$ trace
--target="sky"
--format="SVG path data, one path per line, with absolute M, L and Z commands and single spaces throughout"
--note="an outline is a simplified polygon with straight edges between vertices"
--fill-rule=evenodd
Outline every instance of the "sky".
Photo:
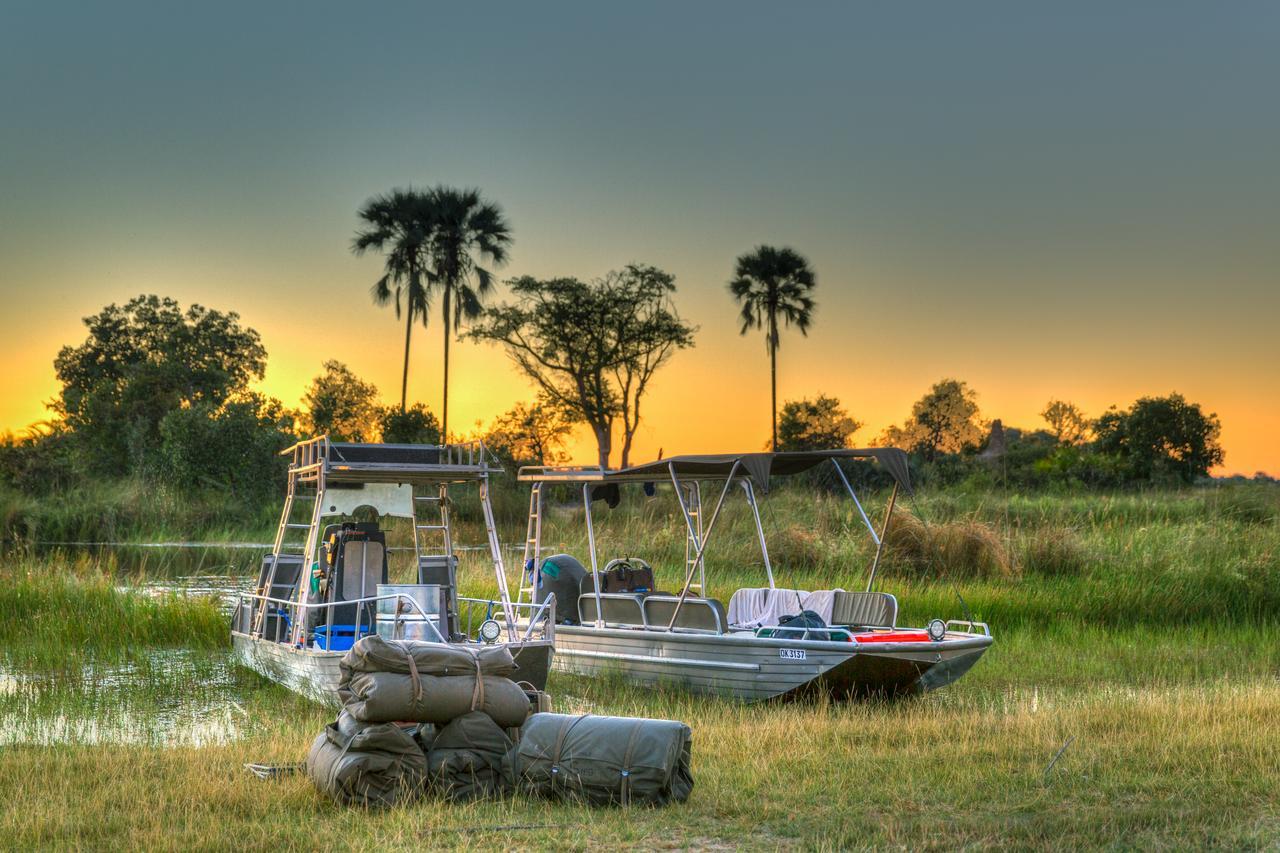
M 295 406 L 325 359 L 336 358 L 398 399 L 403 327 L 367 295 L 381 265 L 349 252 L 360 203 L 395 186 L 474 185 L 506 211 L 516 239 L 503 275 L 595 277 L 634 261 L 658 265 L 677 276 L 679 311 L 699 328 L 696 347 L 675 357 L 652 384 L 634 456 L 762 448 L 769 431 L 768 359 L 762 334 L 740 335 L 726 286 L 736 257 L 762 243 L 795 247 L 816 269 L 818 307 L 810 334 L 784 333 L 779 354 L 779 399 L 834 394 L 863 426 L 853 440 L 870 444 L 939 378 L 960 378 L 976 389 L 983 416 L 1033 428 L 1049 398 L 1072 400 L 1092 416 L 1141 396 L 1179 392 L 1221 417 L 1226 473 L 1280 472 L 1280 111 L 1280 3 L 668 3 L 84 4 L 0 2 L 0 431 L 42 420 L 58 387 L 51 364 L 60 346 L 84 340 L 83 317 L 146 292 L 235 312 L 261 334 L 270 359 L 262 390 Z M 466 342 L 452 348 L 450 427 L 466 431 L 534 393 L 496 347 Z M 408 393 L 439 411 L 441 328 L 415 331 Z M 580 461 L 594 456 L 585 435 L 573 447 Z

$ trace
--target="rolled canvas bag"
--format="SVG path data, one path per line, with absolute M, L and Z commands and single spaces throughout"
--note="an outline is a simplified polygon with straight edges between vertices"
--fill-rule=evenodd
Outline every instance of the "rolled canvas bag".
M 478 671 L 483 675 L 510 676 L 517 672 L 517 667 L 507 647 L 503 645 L 486 646 L 478 649 L 418 641 L 389 641 L 377 635 L 371 635 L 358 640 L 338 663 L 343 678 L 354 672 L 378 672 L 408 674 L 415 670 L 422 675 L 472 675 Z
M 506 646 L 492 646 L 478 649 L 410 641 L 387 641 L 376 635 L 361 639 L 340 662 L 339 698 L 353 717 L 364 722 L 412 721 L 443 725 L 470 711 L 484 711 L 501 726 L 519 726 L 527 716 L 531 705 L 523 690 L 506 677 L 517 669 Z
M 421 795 L 427 772 L 427 759 L 415 739 L 414 732 L 389 723 L 371 724 L 360 723 L 344 711 L 335 723 L 329 725 L 313 742 L 306 760 L 307 773 L 317 787 L 338 802 L 371 807 L 389 807 Z
M 529 793 L 556 799 L 576 799 L 595 804 L 617 803 L 622 805 L 643 804 L 660 805 L 687 800 L 694 784 L 690 769 L 691 730 L 680 721 L 586 715 L 581 716 L 541 713 L 532 715 L 522 728 L 520 742 L 511 755 L 517 786 Z
M 512 789 L 509 753 L 513 744 L 504 731 L 485 713 L 471 712 L 458 718 L 441 728 L 432 743 L 428 759 L 428 785 L 432 792 L 452 801 L 462 801 L 503 795 Z
M 495 676 L 484 676 L 477 681 L 476 675 L 439 676 L 360 672 L 341 682 L 339 693 L 347 711 L 358 720 L 365 722 L 411 721 L 443 725 L 471 711 L 483 711 L 501 727 L 520 726 L 530 713 L 530 701 L 524 690 L 509 679 Z

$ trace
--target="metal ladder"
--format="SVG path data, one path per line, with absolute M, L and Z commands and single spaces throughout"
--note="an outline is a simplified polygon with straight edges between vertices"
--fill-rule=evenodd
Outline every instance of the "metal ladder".
M 687 496 L 688 514 L 695 529 L 686 528 L 686 544 L 685 577 L 689 577 L 697 558 L 699 548 L 704 536 L 702 513 L 701 491 L 698 481 L 680 484 Z M 698 564 L 698 582 L 688 584 L 690 593 L 696 592 L 698 597 L 702 597 L 705 583 L 705 559 Z
M 316 548 L 322 511 L 321 499 L 324 489 L 324 475 L 328 454 L 328 440 L 326 436 L 294 446 L 288 472 L 287 491 L 272 548 L 272 563 L 263 584 L 258 590 L 259 595 L 269 597 L 276 580 L 279 557 L 285 554 L 299 554 L 302 558 L 302 565 L 299 571 L 298 584 L 304 584 L 310 569 L 307 563 Z M 253 628 L 253 636 L 262 637 L 270 604 L 264 601 L 257 614 Z M 295 504 L 299 501 L 312 503 L 309 521 L 305 523 L 292 521 Z M 290 541 L 290 533 L 306 530 L 303 542 Z
M 418 568 L 417 561 L 420 556 L 443 556 L 447 558 L 454 556 L 450 512 L 450 503 L 446 484 L 440 483 L 437 487 L 437 493 L 422 495 L 414 494 L 412 498 L 414 551 L 414 580 L 416 584 Z M 424 523 L 420 518 L 419 508 L 423 505 L 434 506 L 438 513 L 438 523 Z M 437 553 L 424 551 L 423 538 L 435 534 L 440 536 L 441 551 Z
M 531 487 L 529 512 L 525 544 L 520 569 L 521 584 L 518 590 L 517 604 L 530 603 L 535 600 L 538 571 L 540 561 L 543 496 L 543 482 L 534 482 Z M 534 570 L 530 578 L 526 573 L 526 568 L 532 559 L 534 563 Z

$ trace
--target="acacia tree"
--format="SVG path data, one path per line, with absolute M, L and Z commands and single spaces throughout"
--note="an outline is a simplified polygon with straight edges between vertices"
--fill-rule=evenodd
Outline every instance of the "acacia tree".
M 745 335 L 751 328 L 765 329 L 771 372 L 771 400 L 772 450 L 778 451 L 777 384 L 776 356 L 780 341 L 779 322 L 788 326 L 794 325 L 806 336 L 816 306 L 811 294 L 816 285 L 816 277 L 805 258 L 791 248 L 776 248 L 763 245 L 737 259 L 734 278 L 728 283 L 728 289 L 740 305 L 741 334 Z
M 985 428 L 979 418 L 975 392 L 962 381 L 945 379 L 934 384 L 928 393 L 913 405 L 911 417 L 901 426 L 890 427 L 885 434 L 885 443 L 920 453 L 930 462 L 940 454 L 957 453 L 979 445 L 985 435 Z
M 640 422 L 640 404 L 654 374 L 678 350 L 692 346 L 696 328 L 681 320 L 670 298 L 675 289 L 673 277 L 651 266 L 632 265 L 589 284 L 573 277 L 541 280 L 525 276 L 508 283 L 518 301 L 489 309 L 470 336 L 501 343 L 514 362 L 548 400 L 588 424 L 597 443 L 599 465 L 607 469 L 612 452 L 612 429 L 619 416 L 623 421 L 623 466 L 629 463 L 628 451 Z
M 352 251 L 359 256 L 373 249 L 385 253 L 384 273 L 371 289 L 372 298 L 378 306 L 394 305 L 396 319 L 401 318 L 403 301 L 405 318 L 404 356 L 400 410 L 405 412 L 410 354 L 411 333 L 415 319 L 420 319 L 425 328 L 427 323 L 429 295 L 424 269 L 424 256 L 433 227 L 433 215 L 430 197 L 424 192 L 396 189 L 384 195 L 375 196 L 360 208 L 358 215 L 364 224 L 357 232 L 352 244 Z

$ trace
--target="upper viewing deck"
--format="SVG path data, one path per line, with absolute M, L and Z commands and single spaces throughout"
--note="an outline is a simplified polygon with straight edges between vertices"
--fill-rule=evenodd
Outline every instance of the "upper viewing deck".
M 491 474 L 504 472 L 481 441 L 440 445 L 400 444 L 370 444 L 331 442 L 326 435 L 297 443 L 282 451 L 280 455 L 291 456 L 289 475 L 305 480 L 323 475 L 326 482 L 369 483 L 400 483 L 405 484 L 474 482 L 484 479 Z

